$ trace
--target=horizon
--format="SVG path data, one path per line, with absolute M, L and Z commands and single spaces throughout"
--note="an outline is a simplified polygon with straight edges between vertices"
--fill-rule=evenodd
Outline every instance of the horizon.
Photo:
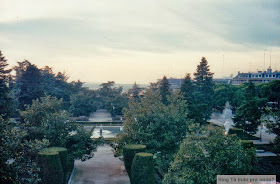
M 242 1 L 226 2 L 219 0 L 208 2 L 204 0 L 195 1 L 181 0 L 175 2 L 170 0 L 158 1 L 141 1 L 122 0 L 117 3 L 111 0 L 101 1 L 94 0 L 70 1 L 63 0 L 58 2 L 54 1 L 35 2 L 31 0 L 24 1 L 14 0 L 3 0 L 0 13 L 0 49 L 11 67 L 26 59 L 40 68 L 50 66 L 54 72 L 64 71 L 70 76 L 70 80 L 79 80 L 83 82 L 102 83 L 109 81 L 114 81 L 121 84 L 148 84 L 162 78 L 165 74 L 169 78 L 183 78 L 186 73 L 190 73 L 192 77 L 202 57 L 206 57 L 215 78 L 220 78 L 237 75 L 238 71 L 243 72 L 266 70 L 270 65 L 273 70 L 280 70 L 280 2 L 276 0 L 264 1 L 252 1 L 246 2 Z

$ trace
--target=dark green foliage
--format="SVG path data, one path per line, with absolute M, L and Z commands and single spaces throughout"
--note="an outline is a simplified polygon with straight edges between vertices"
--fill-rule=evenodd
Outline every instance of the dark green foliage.
M 253 146 L 253 142 L 249 140 L 241 140 L 241 145 L 242 143 L 243 148 L 248 149 L 255 147 Z
M 189 108 L 189 114 L 190 118 L 194 120 L 195 122 L 204 123 L 208 120 L 212 112 L 213 101 L 214 88 L 214 84 L 212 80 L 213 76 L 213 73 L 211 73 L 209 68 L 208 63 L 205 57 L 202 57 L 201 62 L 197 66 L 196 73 L 194 73 L 194 90 L 192 96 L 191 106 Z
M 156 167 L 166 172 L 169 166 L 169 163 L 173 160 L 173 156 L 177 151 L 179 147 L 181 141 L 185 135 L 187 125 L 187 109 L 186 104 L 181 95 L 175 92 L 170 96 L 169 101 L 169 105 L 164 105 L 161 101 L 161 97 L 158 92 L 151 90 L 147 90 L 145 97 L 138 102 L 132 100 L 129 104 L 129 108 L 124 110 L 125 114 L 124 115 L 125 119 L 124 126 L 125 131 L 119 140 L 122 144 L 128 143 L 129 144 L 143 144 L 147 146 L 147 152 L 157 154 L 156 163 Z
M 260 92 L 262 96 L 262 97 L 266 97 L 270 102 L 276 102 L 278 103 L 274 103 L 272 107 L 275 108 L 280 108 L 280 80 L 276 80 L 268 83 L 262 84 L 260 87 Z
M 255 157 L 255 149 L 244 149 L 239 139 L 232 135 L 224 136 L 221 130 L 217 129 L 211 130 L 210 131 L 205 129 L 199 130 L 195 129 L 194 133 L 189 133 L 187 137 L 182 143 L 173 163 L 172 162 L 167 175 L 166 173 L 163 183 L 168 184 L 216 184 L 216 175 L 229 175 L 227 174 L 236 175 L 245 175 L 250 173 L 254 165 Z
M 7 61 L 4 56 L 3 57 L 1 50 L 0 52 L 0 116 L 1 116 L 5 119 L 7 119 L 10 115 L 12 111 L 12 101 L 10 93 L 10 89 L 8 87 L 9 77 L 11 70 L 5 68 L 9 65 L 8 64 Z
M 277 181 L 279 181 L 280 175 L 280 158 L 279 156 L 277 157 L 259 157 L 256 165 L 252 174 L 257 175 L 276 175 L 277 179 Z
M 131 184 L 155 184 L 155 174 L 154 167 L 153 154 L 142 152 L 140 153 L 136 153 L 134 157 L 131 169 Z
M 234 119 L 236 126 L 236 127 L 241 128 L 245 131 L 250 134 L 252 134 L 256 133 L 257 129 L 261 122 L 260 123 L 261 113 L 261 108 L 262 108 L 264 104 L 264 100 L 259 98 L 257 95 L 256 89 L 254 84 L 252 83 L 246 83 L 245 86 L 244 99 L 236 111 L 236 115 Z
M 171 94 L 170 91 L 169 87 L 170 85 L 166 76 L 164 76 L 162 80 L 159 83 L 159 90 L 161 98 L 162 103 L 166 105 L 168 105 L 168 101 L 167 96 L 169 96 Z
M 31 64 L 29 61 L 26 60 L 20 63 L 19 61 L 18 64 L 19 66 L 14 67 L 14 68 L 16 72 L 16 82 L 15 89 L 17 93 L 19 103 L 19 107 L 21 110 L 25 108 L 25 105 L 30 105 L 32 104 L 32 100 L 34 100 L 43 96 L 44 96 L 44 92 L 42 86 L 42 75 L 40 71 L 40 69 L 38 69 L 36 65 Z
M 23 126 L 19 126 L 15 127 L 9 121 L 3 120 L 0 116 L 0 178 L 0 183 L 18 183 L 31 184 L 38 183 L 39 179 L 39 175 L 38 177 L 39 170 L 36 163 L 36 159 L 38 151 L 48 146 L 48 142 L 46 139 L 40 140 L 26 140 L 25 137 L 27 133 Z M 6 162 L 10 159 L 10 163 Z
M 51 148 L 46 148 L 40 151 L 41 152 L 58 152 L 59 154 L 60 160 L 63 170 L 64 177 L 63 180 L 65 184 L 67 179 L 67 177 L 66 179 L 67 175 L 69 162 L 68 164 L 68 156 L 67 149 L 62 147 L 49 147 Z
M 69 150 L 68 154 L 70 164 L 75 159 L 80 159 L 85 160 L 92 157 L 92 151 L 95 150 L 96 146 L 95 142 L 90 138 L 92 131 L 87 132 L 82 128 L 76 126 L 73 122 L 69 121 L 69 115 L 66 111 L 62 110 L 62 100 L 58 100 L 54 97 L 47 96 L 34 101 L 32 105 L 28 107 L 26 111 L 21 111 L 21 115 L 23 116 L 25 126 L 28 131 L 28 136 L 27 134 L 26 139 L 39 139 L 46 138 L 50 141 L 50 146 L 66 147 L 68 151 Z
M 233 104 L 235 88 L 237 87 L 227 84 L 216 84 L 214 89 L 213 104 L 213 105 L 216 109 L 223 110 L 225 104 L 228 102 L 231 104 Z
M 97 110 L 95 100 L 95 95 L 91 92 L 92 93 L 86 92 L 88 93 L 82 92 L 80 92 L 76 94 L 72 94 L 70 98 L 70 102 L 71 106 L 70 105 L 69 112 L 71 113 L 75 116 L 89 116 L 90 114 L 91 113 Z
M 41 152 L 38 153 L 38 166 L 40 167 L 40 171 L 41 183 L 46 184 L 63 184 L 64 178 L 63 168 L 61 163 L 60 156 L 59 152 L 58 152 L 51 150 L 46 149 Z
M 194 85 L 191 79 L 190 74 L 186 74 L 186 76 L 184 78 L 181 86 L 180 89 L 183 94 L 185 99 L 188 102 L 186 103 L 191 103 L 193 99 L 194 87 Z
M 138 86 L 140 85 L 135 84 L 137 83 L 135 82 L 131 90 L 130 88 L 127 93 L 129 96 L 130 97 L 134 98 L 135 100 L 139 100 L 140 96 L 139 98 L 139 94 L 141 90 L 142 89 Z
M 131 144 L 129 145 L 125 145 L 123 148 L 124 163 L 125 165 L 126 170 L 129 176 L 130 178 L 131 176 L 131 168 L 132 164 L 135 154 L 141 152 L 145 152 L 146 148 L 146 146 L 145 145 L 135 144 Z
M 259 140 L 259 138 L 249 134 L 243 131 L 243 129 L 237 128 L 232 128 L 229 130 L 229 134 L 234 134 L 239 138 L 243 140 Z
M 68 160 L 68 156 L 67 149 L 62 147 L 49 147 L 51 148 L 46 148 L 40 151 L 41 152 L 58 152 L 60 157 L 61 164 L 64 172 L 65 173 L 67 172 Z
M 103 83 L 99 86 L 102 87 L 97 91 L 99 95 L 98 101 L 99 105 L 99 108 L 104 108 L 109 112 L 110 112 L 112 116 L 118 115 L 122 115 L 122 111 L 124 107 L 127 107 L 128 100 L 127 100 L 126 96 L 122 95 L 122 87 L 117 87 L 119 88 L 114 87 L 115 83 L 114 81 L 108 81 L 107 83 Z

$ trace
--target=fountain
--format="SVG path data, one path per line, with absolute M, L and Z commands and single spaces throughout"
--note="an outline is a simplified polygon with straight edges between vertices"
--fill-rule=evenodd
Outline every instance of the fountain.
M 102 137 L 107 138 L 112 138 L 116 137 L 118 133 L 120 133 L 123 129 L 123 127 L 121 126 L 106 126 L 108 125 L 104 126 L 103 125 L 101 126 L 96 126 L 92 134 L 91 138 L 98 138 L 102 136 Z

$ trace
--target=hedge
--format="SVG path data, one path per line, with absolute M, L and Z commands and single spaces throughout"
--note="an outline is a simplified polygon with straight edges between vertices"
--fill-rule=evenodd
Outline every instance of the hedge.
M 245 140 L 257 140 L 260 138 L 247 134 L 249 133 L 244 132 L 243 129 L 237 128 L 230 128 L 229 133 L 230 134 L 236 134 L 236 137 L 237 135 L 240 139 Z
M 146 146 L 145 145 L 135 144 L 131 144 L 129 145 L 125 145 L 123 148 L 123 152 L 125 168 L 130 178 L 131 174 L 131 168 L 132 162 L 136 153 L 143 152 L 146 150 Z
M 155 175 L 153 157 L 153 155 L 154 154 L 141 152 L 136 154 L 133 160 L 131 171 L 131 179 L 130 177 L 131 184 L 155 184 Z
M 246 149 L 252 148 L 254 146 L 252 141 L 248 140 L 241 140 L 241 142 L 242 146 Z
M 41 183 L 46 184 L 54 184 L 54 183 L 58 184 L 62 184 L 64 180 L 64 176 L 63 169 L 61 162 L 59 153 L 54 151 L 51 151 L 46 149 L 43 151 L 38 153 L 38 166 L 40 167 L 41 171 L 40 173 Z

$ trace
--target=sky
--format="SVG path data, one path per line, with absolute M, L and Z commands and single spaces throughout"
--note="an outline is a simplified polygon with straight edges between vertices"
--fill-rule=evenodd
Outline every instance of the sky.
M 206 57 L 215 78 L 226 77 L 231 75 L 235 76 L 238 71 L 243 72 L 262 70 L 267 69 L 271 64 L 272 70 L 280 70 L 280 0 L 274 0 L 175 0 L 55 0 L 0 0 L 0 49 L 11 67 L 26 59 L 39 67 L 48 66 L 52 67 L 54 72 L 64 71 L 70 76 L 70 80 L 80 80 L 86 82 L 99 82 L 114 81 L 118 83 L 137 83 L 142 84 L 153 82 L 165 75 L 168 77 L 183 78 L 187 72 L 193 74 L 202 57 Z

